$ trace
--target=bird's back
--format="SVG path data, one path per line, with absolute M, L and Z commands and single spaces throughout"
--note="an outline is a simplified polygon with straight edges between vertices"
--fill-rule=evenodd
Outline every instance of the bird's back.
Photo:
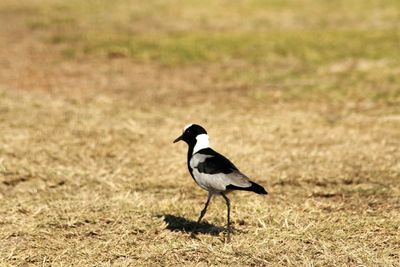
M 248 177 L 241 173 L 235 165 L 225 157 L 217 152 L 210 148 L 207 148 L 200 150 L 191 157 L 189 163 L 189 170 L 199 186 L 208 191 L 215 192 L 221 192 L 226 191 L 229 185 L 240 188 L 247 188 L 251 186 L 251 182 L 249 181 Z

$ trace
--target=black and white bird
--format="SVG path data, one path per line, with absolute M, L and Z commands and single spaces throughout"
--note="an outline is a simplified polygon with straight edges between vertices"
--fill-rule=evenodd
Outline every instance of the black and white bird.
M 223 197 L 226 202 L 227 208 L 227 238 L 229 242 L 231 229 L 230 224 L 230 201 L 226 195 L 228 193 L 235 190 L 251 191 L 260 194 L 267 194 L 266 190 L 258 184 L 249 180 L 249 178 L 240 171 L 232 162 L 222 155 L 215 151 L 210 147 L 208 134 L 202 126 L 195 124 L 189 124 L 183 128 L 183 134 L 173 141 L 175 143 L 182 140 L 188 144 L 187 164 L 190 174 L 198 185 L 202 188 L 208 191 L 208 198 L 197 222 L 199 224 L 206 212 L 212 196 L 219 195 Z

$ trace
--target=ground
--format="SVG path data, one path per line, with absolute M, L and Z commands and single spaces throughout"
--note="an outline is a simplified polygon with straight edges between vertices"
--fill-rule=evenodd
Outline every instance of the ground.
M 225 1 L 116 1 L 7 0 L 0 2 L 0 263 L 5 266 L 137 266 L 174 265 L 397 266 L 400 261 L 400 6 L 398 1 L 338 1 L 259 1 L 255 0 Z M 189 122 L 199 123 L 208 129 L 212 146 L 231 159 L 241 170 L 268 190 L 268 197 L 239 191 L 231 194 L 233 225 L 235 229 L 231 243 L 226 243 L 223 231 L 226 213 L 223 198 L 214 198 L 196 239 L 189 237 L 208 194 L 193 183 L 186 168 L 186 145 L 171 143 Z

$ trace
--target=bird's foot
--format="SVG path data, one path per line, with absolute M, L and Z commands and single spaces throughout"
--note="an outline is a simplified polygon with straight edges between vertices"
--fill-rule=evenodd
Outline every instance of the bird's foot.
M 196 234 L 197 233 L 193 232 L 190 234 L 190 238 L 198 240 L 200 240 Z
M 229 228 L 226 229 L 226 234 L 225 243 L 230 243 L 231 239 L 231 234 L 233 233 L 233 229 L 229 227 Z
M 225 239 L 225 243 L 230 243 L 231 241 L 230 232 L 227 232 L 226 235 Z

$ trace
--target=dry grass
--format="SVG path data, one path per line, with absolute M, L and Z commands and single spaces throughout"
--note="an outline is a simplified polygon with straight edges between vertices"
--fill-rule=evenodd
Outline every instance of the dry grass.
M 237 1 L 212 1 L 202 4 L 185 1 L 154 1 L 134 5 L 127 1 L 42 1 L 9 1 L 0 3 L 0 264 L 7 266 L 52 266 L 217 265 L 396 266 L 400 260 L 400 103 L 399 6 L 397 1 L 299 1 Z M 225 244 L 221 228 L 225 223 L 225 206 L 221 199 L 212 202 L 198 240 L 188 237 L 207 194 L 195 185 L 186 170 L 186 147 L 171 144 L 186 122 L 198 122 L 208 129 L 215 148 L 227 155 L 246 173 L 265 186 L 270 193 L 266 198 L 242 192 L 231 194 L 235 232 L 231 244 Z

